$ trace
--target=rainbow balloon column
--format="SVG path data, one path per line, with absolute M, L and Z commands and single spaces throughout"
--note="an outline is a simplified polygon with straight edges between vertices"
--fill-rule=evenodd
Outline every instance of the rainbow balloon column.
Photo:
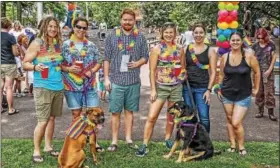
M 219 10 L 218 15 L 218 25 L 217 23 L 218 28 L 217 33 L 218 39 L 216 43 L 216 44 L 219 48 L 218 47 L 218 52 L 221 56 L 222 55 L 230 51 L 229 37 L 232 32 L 235 32 L 238 26 L 238 11 L 239 7 L 238 3 L 240 2 L 219 2 L 218 6 Z

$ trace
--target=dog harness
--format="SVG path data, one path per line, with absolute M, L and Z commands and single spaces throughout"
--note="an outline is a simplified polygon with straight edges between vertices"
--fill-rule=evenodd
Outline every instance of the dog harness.
M 191 143 L 193 139 L 196 134 L 198 125 L 198 123 L 194 124 L 187 123 L 183 122 L 181 122 L 180 121 L 179 128 L 182 127 L 194 127 L 193 135 L 192 136 L 190 142 Z

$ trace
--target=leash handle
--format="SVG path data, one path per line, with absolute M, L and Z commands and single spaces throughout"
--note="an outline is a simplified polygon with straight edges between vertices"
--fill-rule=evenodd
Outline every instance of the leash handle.
M 190 96 L 192 107 L 194 108 L 195 112 L 195 114 L 199 122 L 200 122 L 200 119 L 198 113 L 197 107 L 194 101 L 194 99 L 191 89 L 190 85 L 188 80 L 186 80 L 187 87 L 189 96 Z

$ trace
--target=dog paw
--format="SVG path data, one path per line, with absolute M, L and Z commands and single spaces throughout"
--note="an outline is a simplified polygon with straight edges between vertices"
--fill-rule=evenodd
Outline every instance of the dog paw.
M 168 154 L 166 155 L 164 155 L 163 158 L 168 159 L 172 156 Z

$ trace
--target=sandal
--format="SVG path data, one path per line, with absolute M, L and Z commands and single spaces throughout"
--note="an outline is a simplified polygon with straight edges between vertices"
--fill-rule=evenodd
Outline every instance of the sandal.
M 236 148 L 231 147 L 226 150 L 226 151 L 232 153 L 236 151 Z
M 107 149 L 107 151 L 111 152 L 115 152 L 116 151 L 118 147 L 117 144 L 111 144 Z
M 129 148 L 137 150 L 137 149 L 140 147 L 132 142 L 130 142 L 128 143 L 127 144 Z
M 13 115 L 19 113 L 19 110 L 15 109 L 13 109 L 12 112 L 8 112 L 8 115 Z
M 44 161 L 43 157 L 39 156 L 32 156 L 32 159 L 33 163 L 42 163 Z
M 97 148 L 96 146 L 96 151 L 99 153 L 101 153 L 105 151 L 105 149 L 103 147 L 99 146 Z
M 43 151 L 49 154 L 50 156 L 54 157 L 58 157 L 60 153 L 57 151 L 53 149 L 48 151 Z
M 248 153 L 247 152 L 245 149 L 246 148 L 239 150 L 239 154 L 240 156 L 244 156 Z

